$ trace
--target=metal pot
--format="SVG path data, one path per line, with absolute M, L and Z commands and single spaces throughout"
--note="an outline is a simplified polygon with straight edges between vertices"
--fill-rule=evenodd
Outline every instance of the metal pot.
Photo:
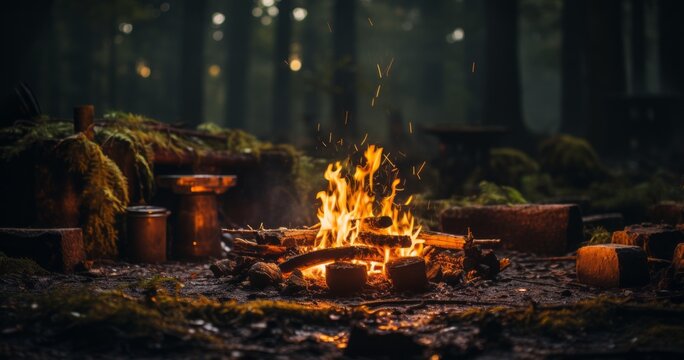
M 127 208 L 126 213 L 126 257 L 133 262 L 154 263 L 166 262 L 167 242 L 167 219 L 171 212 L 166 209 L 161 207 L 151 206 L 132 206 Z

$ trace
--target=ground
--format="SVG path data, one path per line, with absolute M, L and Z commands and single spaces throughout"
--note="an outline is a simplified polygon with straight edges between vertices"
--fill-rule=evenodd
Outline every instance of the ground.
M 150 357 L 157 358 L 243 357 L 248 358 L 303 358 L 386 357 L 447 358 L 458 356 L 509 358 L 572 357 L 638 357 L 655 358 L 684 356 L 684 307 L 678 304 L 684 298 L 682 293 L 657 290 L 656 284 L 642 289 L 598 290 L 577 283 L 573 260 L 539 258 L 529 255 L 498 251 L 498 255 L 510 257 L 512 264 L 493 280 L 476 281 L 454 287 L 442 283 L 434 284 L 423 294 L 394 294 L 385 280 L 376 276 L 359 297 L 337 298 L 327 293 L 323 282 L 312 284 L 303 296 L 283 297 L 277 289 L 253 290 L 242 279 L 214 278 L 207 263 L 171 263 L 163 265 L 136 265 L 114 262 L 97 262 L 89 271 L 74 275 L 13 273 L 0 276 L 0 357 L 11 358 L 77 357 L 96 358 Z

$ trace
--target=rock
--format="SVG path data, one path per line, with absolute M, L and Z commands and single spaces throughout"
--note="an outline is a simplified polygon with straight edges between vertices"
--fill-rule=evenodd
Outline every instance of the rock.
M 301 270 L 295 269 L 285 281 L 285 284 L 281 292 L 284 295 L 294 295 L 306 291 L 308 287 L 308 285 Z
M 676 246 L 674 253 L 672 261 L 672 265 L 673 269 L 677 272 L 681 272 L 684 271 L 684 243 L 681 243 Z
M 663 223 L 671 225 L 675 225 L 684 222 L 684 203 L 666 202 L 662 202 L 649 208 L 648 213 L 648 218 L 654 223 Z
M 386 264 L 386 272 L 392 283 L 394 289 L 399 291 L 418 292 L 425 290 L 427 284 L 426 265 L 425 261 L 422 257 L 413 256 L 409 257 L 402 257 L 390 260 Z
M 668 260 L 672 259 L 675 247 L 680 243 L 684 241 L 684 232 L 669 225 L 658 225 L 647 223 L 631 225 L 624 228 L 624 230 L 614 232 L 612 236 L 612 243 L 617 244 L 640 246 L 645 250 L 648 256 L 656 258 Z
M 601 227 L 610 232 L 612 232 L 624 228 L 624 219 L 622 213 L 608 213 L 604 214 L 598 214 L 581 217 L 585 228 L 589 229 L 593 229 Z
M 34 229 L 13 228 L 0 228 L 0 251 L 11 257 L 19 257 L 32 259 L 45 269 L 57 272 L 72 273 L 84 261 L 86 256 L 84 248 L 82 230 L 77 228 Z
M 344 356 L 351 357 L 378 358 L 409 358 L 422 357 L 424 348 L 409 335 L 398 331 L 392 332 L 382 332 L 372 330 L 360 325 L 356 325 L 351 328 L 348 342 L 344 352 Z
M 222 259 L 211 264 L 209 268 L 212 272 L 214 276 L 218 278 L 225 276 L 232 275 L 237 265 L 236 259 Z
M 619 288 L 640 287 L 648 284 L 650 280 L 647 258 L 646 254 L 643 249 L 637 246 L 624 245 L 620 244 L 604 244 L 581 247 L 577 252 L 576 268 L 578 280 L 582 283 L 602 288 Z
M 248 272 L 248 276 L 251 286 L 258 288 L 264 288 L 270 285 L 274 285 L 278 283 L 282 282 L 283 278 L 280 268 L 276 264 L 272 263 L 257 262 L 251 266 Z
M 577 247 L 583 240 L 583 225 L 579 206 L 558 204 L 544 205 L 533 205 L 502 205 L 480 206 L 456 207 L 445 210 L 441 215 L 441 222 L 443 231 L 455 234 L 465 234 L 470 227 L 478 238 L 496 238 L 501 239 L 503 247 L 508 249 L 548 255 L 561 255 Z

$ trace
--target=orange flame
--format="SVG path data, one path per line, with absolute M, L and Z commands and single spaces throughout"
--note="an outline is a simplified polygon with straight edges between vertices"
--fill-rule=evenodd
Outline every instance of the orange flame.
M 418 240 L 420 226 L 416 226 L 414 219 L 410 211 L 403 211 L 400 206 L 394 203 L 400 182 L 399 178 L 394 177 L 391 181 L 389 195 L 376 201 L 376 196 L 374 190 L 374 175 L 381 167 L 383 156 L 383 149 L 370 144 L 364 154 L 363 164 L 356 166 L 353 177 L 349 179 L 341 162 L 330 163 L 323 177 L 329 182 L 328 190 L 317 193 L 316 197 L 322 201 L 317 214 L 320 224 L 320 228 L 317 235 L 315 248 L 319 249 L 352 245 L 356 243 L 362 228 L 362 221 L 357 220 L 372 217 L 387 216 L 392 219 L 392 225 L 387 228 L 373 230 L 377 233 L 388 235 L 401 235 L 410 236 L 412 241 L 411 247 L 399 249 L 384 249 L 385 257 L 384 263 L 372 263 L 368 264 L 369 272 L 376 272 L 384 270 L 384 264 L 394 257 L 403 256 L 420 255 L 422 251 L 422 240 Z M 324 276 L 325 266 L 321 265 L 310 269 L 305 273 L 315 276 Z

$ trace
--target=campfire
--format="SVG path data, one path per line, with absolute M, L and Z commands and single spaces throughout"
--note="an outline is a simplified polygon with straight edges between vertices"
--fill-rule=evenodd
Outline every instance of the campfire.
M 492 276 L 499 272 L 502 265 L 493 253 L 479 248 L 498 245 L 497 239 L 475 240 L 471 235 L 454 235 L 422 230 L 415 220 L 408 206 L 413 198 L 409 196 L 403 203 L 397 204 L 397 195 L 401 190 L 398 168 L 382 169 L 385 156 L 381 147 L 369 144 L 357 166 L 350 161 L 329 163 L 324 175 L 329 187 L 315 196 L 321 202 L 317 215 L 319 223 L 305 229 L 227 229 L 222 232 L 230 248 L 229 257 L 211 266 L 216 276 L 235 275 L 246 270 L 251 283 L 258 287 L 278 283 L 285 275 L 291 278 L 325 279 L 328 288 L 332 293 L 351 294 L 363 289 L 369 276 L 386 276 L 397 291 L 422 291 L 430 280 L 444 280 L 476 276 Z

